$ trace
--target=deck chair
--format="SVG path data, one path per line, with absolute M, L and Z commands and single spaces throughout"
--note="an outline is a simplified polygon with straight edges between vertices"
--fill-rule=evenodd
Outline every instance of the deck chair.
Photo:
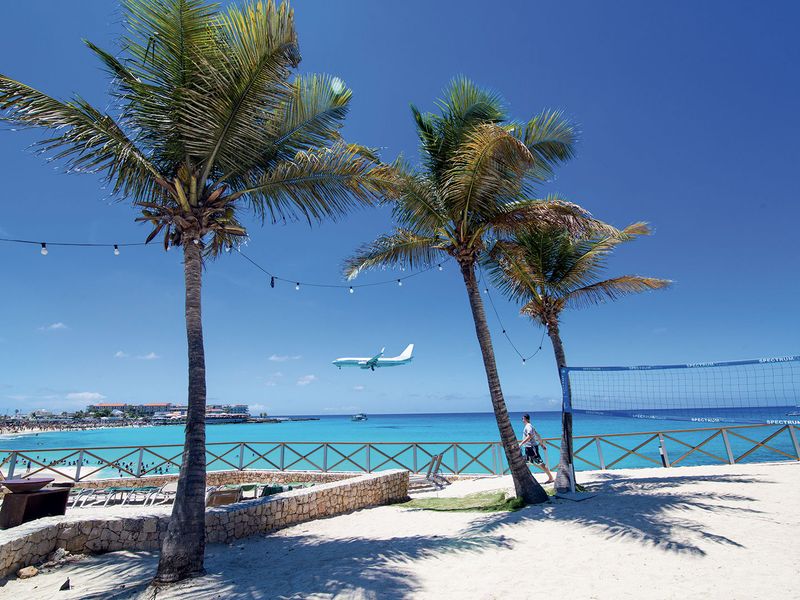
M 414 489 L 420 491 L 423 489 L 441 489 L 448 483 L 439 474 L 444 454 L 432 455 L 426 472 L 424 476 L 420 474 L 410 476 L 409 481 L 409 489 Z
M 266 484 L 261 489 L 259 497 L 267 497 L 277 493 L 289 490 L 285 490 L 285 486 L 281 485 L 276 485 Z
M 226 484 L 221 487 L 226 490 L 235 489 L 239 489 L 242 493 L 242 499 L 256 499 L 259 495 L 259 489 L 261 485 L 260 483 L 246 483 L 242 484 Z
M 177 491 L 178 483 L 175 481 L 167 483 L 164 485 L 151 495 L 149 499 L 151 506 L 157 503 L 159 504 L 165 504 L 175 498 Z
M 125 504 L 127 500 L 136 490 L 136 488 L 128 487 L 111 487 L 107 489 L 106 499 L 102 506 L 107 506 L 112 501 L 120 500 L 122 504 Z
M 234 489 L 218 489 L 208 492 L 206 498 L 206 507 L 212 507 L 221 506 L 238 502 L 242 499 L 242 489 L 236 488 Z
M 106 502 L 110 499 L 111 491 L 110 493 L 111 488 L 95 488 L 89 490 L 89 493 L 81 496 L 78 500 L 81 507 L 97 505 Z
M 95 490 L 91 489 L 81 488 L 71 488 L 69 494 L 68 502 L 70 507 L 77 507 L 79 503 L 82 499 L 84 503 L 89 496 L 93 495 Z
M 135 487 L 123 498 L 122 505 L 130 503 L 141 502 L 144 507 L 154 494 L 158 492 L 160 488 L 156 486 L 144 486 L 140 487 Z

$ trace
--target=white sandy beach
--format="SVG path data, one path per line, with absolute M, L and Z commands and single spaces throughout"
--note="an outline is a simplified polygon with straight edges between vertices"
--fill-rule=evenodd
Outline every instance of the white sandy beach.
M 158 599 L 349 598 L 531 598 L 556 595 L 578 599 L 800 598 L 800 518 L 800 463 L 769 464 L 628 470 L 582 473 L 579 479 L 601 493 L 583 502 L 556 500 L 513 513 L 447 513 L 411 510 L 396 506 L 380 507 L 295 526 L 270 535 L 250 538 L 232 546 L 212 545 L 208 548 L 205 577 L 157 592 Z M 153 590 L 145 590 L 158 560 L 152 553 L 114 553 L 86 558 L 26 580 L 11 580 L 0 591 L 0 598 L 153 598 Z M 437 494 L 456 495 L 511 486 L 509 477 L 457 482 Z M 56 591 L 68 577 L 72 582 L 72 591 Z

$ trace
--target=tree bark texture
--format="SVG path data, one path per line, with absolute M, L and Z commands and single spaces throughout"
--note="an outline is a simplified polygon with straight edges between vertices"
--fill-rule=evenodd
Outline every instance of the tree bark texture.
M 547 496 L 540 484 L 536 481 L 521 454 L 518 442 L 509 418 L 500 383 L 490 334 L 474 268 L 474 263 L 464 262 L 460 266 L 467 291 L 478 340 L 482 355 L 492 404 L 501 440 L 514 484 L 516 495 L 530 505 L 547 501 Z
M 156 581 L 163 583 L 173 582 L 204 574 L 206 466 L 205 433 L 206 395 L 205 362 L 201 312 L 202 258 L 200 245 L 187 240 L 184 246 L 185 304 L 185 317 L 187 334 L 189 375 L 188 380 L 188 405 L 184 448 L 176 495 L 166 536 L 162 543 Z

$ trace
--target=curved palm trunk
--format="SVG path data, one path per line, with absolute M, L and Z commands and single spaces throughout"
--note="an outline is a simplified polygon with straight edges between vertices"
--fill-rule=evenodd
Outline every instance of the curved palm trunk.
M 202 261 L 200 245 L 186 242 L 184 250 L 185 292 L 185 314 L 188 348 L 189 375 L 187 420 L 185 430 L 185 442 L 176 495 L 165 539 L 163 540 L 156 582 L 172 582 L 204 573 L 206 464 L 205 441 L 206 383 L 201 311 L 201 289 Z
M 499 379 L 489 330 L 478 285 L 475 276 L 474 263 L 460 264 L 473 316 L 478 341 L 481 348 L 492 404 L 502 443 L 510 469 L 517 497 L 521 498 L 528 504 L 540 503 L 548 500 L 544 490 L 534 478 L 521 454 L 519 445 L 510 422 Z
M 555 487 L 558 492 L 567 492 L 573 490 L 573 445 L 572 422 L 572 411 L 566 411 L 562 403 L 562 430 L 560 456 L 555 483 Z M 566 360 L 559 329 L 558 322 L 548 323 L 548 335 L 551 340 L 556 360 L 559 378 L 561 382 L 561 367 L 566 366 Z

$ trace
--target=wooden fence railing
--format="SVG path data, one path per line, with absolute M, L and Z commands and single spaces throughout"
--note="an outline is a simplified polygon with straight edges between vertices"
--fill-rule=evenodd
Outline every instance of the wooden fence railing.
M 207 444 L 207 463 L 209 470 L 342 471 L 370 472 L 400 467 L 416 473 L 424 470 L 434 455 L 444 454 L 440 472 L 456 474 L 500 474 L 508 472 L 504 452 L 499 442 L 385 442 L 371 443 L 349 442 L 220 442 Z M 573 442 L 576 469 L 608 469 L 628 467 L 693 465 L 715 463 L 729 464 L 775 460 L 800 460 L 799 429 L 792 425 L 744 425 L 738 426 L 576 436 Z M 27 449 L 0 451 L 0 477 L 57 475 L 61 479 L 78 482 L 93 478 L 126 477 L 138 478 L 178 472 L 182 456 L 182 445 L 152 445 L 91 448 Z M 546 437 L 545 460 L 551 466 L 557 465 L 560 439 Z

